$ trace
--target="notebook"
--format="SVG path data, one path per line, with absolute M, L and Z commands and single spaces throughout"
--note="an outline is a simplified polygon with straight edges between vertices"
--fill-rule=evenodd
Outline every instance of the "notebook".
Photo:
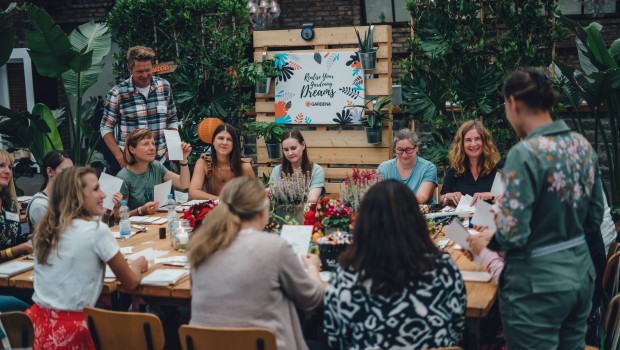
M 9 277 L 33 269 L 34 265 L 34 261 L 14 261 L 1 265 L 0 266 L 0 277 Z
M 141 284 L 144 285 L 170 285 L 175 284 L 183 277 L 188 274 L 188 270 L 174 269 L 157 269 L 142 279 Z

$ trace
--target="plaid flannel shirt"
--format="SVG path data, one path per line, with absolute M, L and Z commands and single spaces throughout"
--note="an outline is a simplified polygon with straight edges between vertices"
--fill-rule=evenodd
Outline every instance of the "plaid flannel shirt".
M 157 152 L 156 159 L 160 161 L 165 157 L 167 151 L 164 134 L 165 129 L 178 129 L 178 120 L 176 114 L 176 109 L 171 88 L 169 82 L 164 79 L 153 76 L 147 100 L 133 84 L 132 77 L 116 85 L 109 91 L 104 108 L 104 113 L 100 127 L 102 135 L 115 130 L 116 124 L 120 125 L 117 140 L 120 149 L 124 151 L 124 143 L 130 132 L 136 128 L 148 128 L 154 133 Z

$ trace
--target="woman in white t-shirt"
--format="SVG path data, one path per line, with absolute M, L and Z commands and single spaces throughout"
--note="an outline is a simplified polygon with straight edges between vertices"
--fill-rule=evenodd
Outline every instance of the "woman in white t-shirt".
M 124 286 L 131 290 L 140 285 L 141 273 L 147 270 L 147 261 L 142 257 L 134 260 L 130 268 L 126 262 L 112 233 L 108 227 L 92 217 L 102 216 L 104 194 L 100 187 L 94 170 L 88 167 L 76 167 L 63 170 L 56 178 L 49 201 L 48 210 L 38 225 L 34 238 L 35 264 L 33 306 L 26 312 L 33 321 L 35 333 L 34 349 L 52 348 L 57 349 L 95 349 L 83 317 L 83 307 L 95 305 L 102 289 L 106 262 Z

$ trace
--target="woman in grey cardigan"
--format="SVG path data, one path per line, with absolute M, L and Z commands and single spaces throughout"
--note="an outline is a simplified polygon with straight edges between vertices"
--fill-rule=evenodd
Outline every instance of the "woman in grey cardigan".
M 227 183 L 220 194 L 221 203 L 208 214 L 190 242 L 191 280 L 191 325 L 215 327 L 259 327 L 271 329 L 275 333 L 278 349 L 307 349 L 302 333 L 296 309 L 311 310 L 323 304 L 324 288 L 319 276 L 319 258 L 315 255 L 306 255 L 301 257 L 303 265 L 288 242 L 276 235 L 261 232 L 269 219 L 269 201 L 261 181 L 248 177 L 238 177 Z

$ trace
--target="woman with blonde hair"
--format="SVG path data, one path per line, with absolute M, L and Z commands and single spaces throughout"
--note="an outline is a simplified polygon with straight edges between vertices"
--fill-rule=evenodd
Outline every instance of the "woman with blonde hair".
M 13 161 L 9 153 L 4 150 L 0 150 L 0 228 L 2 233 L 0 235 L 0 259 L 7 260 L 21 255 L 28 254 L 32 251 L 32 246 L 28 241 L 27 236 L 22 234 L 19 213 L 19 208 L 17 200 L 12 171 L 13 171 Z
M 301 257 L 303 264 L 288 242 L 276 235 L 261 232 L 269 218 L 269 201 L 264 187 L 259 180 L 247 177 L 238 177 L 225 184 L 220 196 L 221 203 L 209 213 L 190 241 L 191 283 L 192 300 L 190 325 L 217 327 L 259 327 L 271 329 L 276 335 L 278 349 L 306 349 L 296 309 L 311 310 L 323 304 L 324 289 L 319 276 L 319 258 L 315 255 L 305 255 Z
M 500 156 L 489 132 L 479 120 L 472 120 L 463 123 L 456 133 L 449 153 L 450 165 L 446 173 L 440 197 L 440 203 L 458 205 L 462 195 L 468 195 L 473 196 L 472 206 L 478 199 L 487 200 L 494 199 L 490 192 L 500 161 Z
M 134 289 L 140 284 L 141 274 L 149 267 L 143 256 L 133 261 L 131 267 L 127 264 L 109 227 L 93 218 L 103 214 L 103 200 L 106 196 L 101 189 L 95 171 L 88 167 L 67 168 L 57 176 L 52 191 L 48 209 L 36 229 L 34 236 L 35 257 L 33 306 L 26 312 L 33 321 L 35 333 L 35 343 L 33 349 L 95 349 L 84 319 L 83 310 L 84 306 L 94 306 L 102 290 L 106 262 L 125 288 Z
M 159 162 L 155 160 L 156 152 L 154 133 L 147 129 L 134 129 L 126 139 L 124 153 L 124 160 L 127 166 L 118 173 L 117 177 L 124 180 L 120 191 L 130 210 L 130 216 L 141 215 L 149 215 L 155 213 L 162 203 L 154 202 L 154 186 L 167 181 L 171 180 L 174 187 L 182 189 L 188 188 L 190 181 L 190 176 L 187 158 L 191 151 L 191 146 L 185 142 L 181 142 L 183 154 L 183 159 L 180 163 L 180 175 L 168 170 Z M 120 205 L 115 205 L 115 218 L 120 221 L 120 216 L 118 212 Z

